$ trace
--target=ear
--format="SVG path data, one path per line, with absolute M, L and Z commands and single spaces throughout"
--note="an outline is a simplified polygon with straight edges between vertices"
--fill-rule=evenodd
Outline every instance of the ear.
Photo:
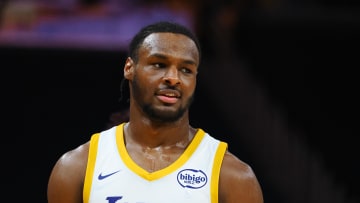
M 128 79 L 128 80 L 132 79 L 133 74 L 134 64 L 133 60 L 132 60 L 129 56 L 126 60 L 124 68 L 124 78 Z

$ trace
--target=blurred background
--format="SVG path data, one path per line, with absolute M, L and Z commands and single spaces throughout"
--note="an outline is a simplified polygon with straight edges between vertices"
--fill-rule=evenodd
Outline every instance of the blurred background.
M 4 71 L 11 71 L 14 77 L 4 87 L 8 89 L 21 86 L 20 95 L 14 90 L 10 90 L 15 106 L 9 110 L 18 109 L 23 121 L 21 131 L 17 127 L 9 137 L 12 142 L 4 142 L 2 146 L 11 147 L 20 155 L 5 154 L 11 166 L 16 166 L 17 176 L 9 176 L 10 180 L 6 185 L 19 198 L 25 198 L 30 202 L 45 203 L 47 182 L 53 165 L 63 153 L 87 141 L 91 135 L 115 124 L 117 117 L 126 106 L 120 102 L 120 83 L 123 77 L 123 68 L 129 40 L 143 25 L 160 20 L 171 20 L 187 25 L 199 36 L 203 49 L 203 59 L 201 64 L 196 97 L 190 113 L 193 127 L 202 127 L 213 136 L 228 142 L 230 151 L 252 166 L 263 189 L 266 203 L 360 203 L 358 128 L 358 84 L 360 20 L 360 2 L 356 0 L 305 0 L 301 1 L 291 0 L 211 0 L 177 0 L 149 0 L 1 0 L 0 5 L 0 65 Z

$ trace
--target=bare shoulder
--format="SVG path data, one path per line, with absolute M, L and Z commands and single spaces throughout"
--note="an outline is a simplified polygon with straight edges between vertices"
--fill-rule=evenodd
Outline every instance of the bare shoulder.
M 227 151 L 224 158 L 221 168 L 219 184 L 219 203 L 233 203 L 237 202 L 250 203 L 263 203 L 263 197 L 261 188 L 256 176 L 254 172 L 250 166 L 246 163 L 242 161 L 234 155 Z
M 47 197 L 48 195 L 48 203 L 78 203 L 82 202 L 82 192 L 87 162 L 89 147 L 89 142 L 88 142 L 74 149 L 63 154 L 57 161 L 51 172 L 48 184 Z
M 83 171 L 84 167 L 86 167 L 88 155 L 89 147 L 89 142 L 86 143 L 81 145 L 76 148 L 65 153 L 60 157 L 56 164 L 54 168 L 54 170 L 70 170 L 75 172 L 79 172 Z

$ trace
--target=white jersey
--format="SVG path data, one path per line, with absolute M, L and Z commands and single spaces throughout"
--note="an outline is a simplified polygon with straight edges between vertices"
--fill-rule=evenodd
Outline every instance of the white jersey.
M 175 162 L 163 169 L 153 172 L 148 172 L 135 163 L 128 154 L 124 142 L 123 131 L 124 123 L 102 132 L 95 134 L 91 137 L 88 161 L 85 178 L 83 194 L 84 203 L 218 203 L 218 188 L 220 169 L 225 152 L 227 148 L 227 143 L 218 140 L 212 137 L 201 129 L 199 129 L 191 142 L 184 152 Z

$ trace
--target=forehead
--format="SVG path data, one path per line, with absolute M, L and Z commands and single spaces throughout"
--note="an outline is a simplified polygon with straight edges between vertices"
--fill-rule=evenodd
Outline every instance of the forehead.
M 190 57 L 194 60 L 198 62 L 199 58 L 199 53 L 196 45 L 194 41 L 190 38 L 185 35 L 181 34 L 169 33 L 152 33 L 144 39 L 143 43 L 140 50 L 150 53 L 148 54 L 161 53 L 171 55 L 175 55 L 185 57 Z

